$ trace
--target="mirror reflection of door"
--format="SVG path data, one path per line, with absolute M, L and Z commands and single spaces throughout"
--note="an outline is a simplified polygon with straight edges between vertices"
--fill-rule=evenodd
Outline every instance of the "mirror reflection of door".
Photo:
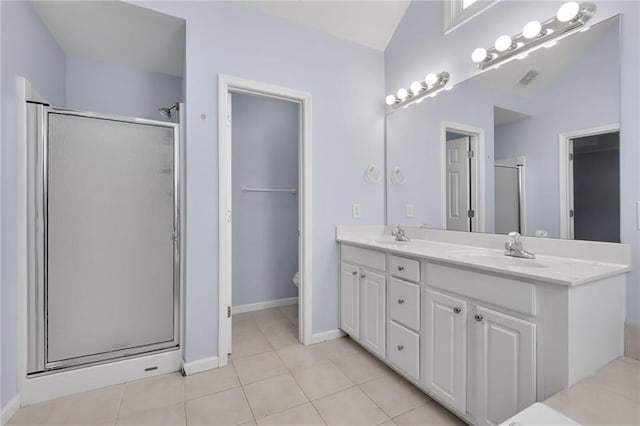
M 576 138 L 570 140 L 569 149 L 569 174 L 571 181 L 569 187 L 572 193 L 569 217 L 570 238 L 580 240 L 615 242 L 620 242 L 620 216 L 619 131 Z
M 524 198 L 523 177 L 524 157 L 517 157 L 508 159 L 496 160 L 494 166 L 494 175 L 495 189 L 494 193 L 495 207 L 495 234 L 507 234 L 513 231 L 526 234 L 524 223 Z
M 446 229 L 458 231 L 472 231 L 472 220 L 473 214 L 471 208 L 471 184 L 470 161 L 468 154 L 470 151 L 470 137 L 447 132 L 446 151 L 446 192 L 447 196 L 446 219 Z

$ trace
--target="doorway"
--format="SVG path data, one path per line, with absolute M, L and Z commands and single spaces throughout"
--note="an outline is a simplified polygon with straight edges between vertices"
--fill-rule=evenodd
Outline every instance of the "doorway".
M 236 313 L 281 306 L 297 302 L 298 326 L 294 337 L 306 345 L 311 341 L 311 158 L 311 126 L 310 117 L 311 99 L 308 93 L 228 76 L 219 75 L 219 203 L 220 207 L 219 230 L 220 237 L 219 250 L 219 366 L 226 365 L 233 346 L 232 330 L 234 306 Z M 237 135 L 239 128 L 233 127 L 236 119 L 249 125 Z M 287 116 L 295 121 L 290 127 L 277 122 Z M 272 279 L 276 285 L 266 289 L 262 284 Z M 292 295 L 295 291 L 294 278 L 297 271 L 297 299 Z M 284 252 L 278 246 L 286 246 L 287 255 L 279 256 Z M 283 115 L 277 116 L 275 110 L 282 110 Z M 284 159 L 289 166 L 283 168 Z
M 560 184 L 561 204 L 561 237 L 578 240 L 614 242 L 620 243 L 620 184 L 619 129 L 618 124 L 599 128 L 569 133 L 561 134 L 560 143 L 561 180 Z
M 441 128 L 442 170 L 442 206 L 443 228 L 447 230 L 478 232 L 484 232 L 484 165 L 482 161 L 484 148 L 484 130 L 465 125 L 443 122 Z

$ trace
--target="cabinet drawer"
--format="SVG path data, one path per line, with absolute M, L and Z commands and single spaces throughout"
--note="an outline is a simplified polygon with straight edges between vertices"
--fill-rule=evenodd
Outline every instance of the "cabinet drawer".
M 388 345 L 387 356 L 389 361 L 409 376 L 418 381 L 419 379 L 419 335 L 390 320 L 389 325 Z
M 341 248 L 341 256 L 343 261 L 348 261 L 360 265 L 384 272 L 386 270 L 385 265 L 385 254 L 382 252 L 375 251 L 343 244 Z
M 389 288 L 389 313 L 391 319 L 399 323 L 415 330 L 419 330 L 420 324 L 420 289 L 418 285 L 410 283 L 393 278 L 391 278 Z
M 390 264 L 391 274 L 394 276 L 418 283 L 420 280 L 420 265 L 417 260 L 409 259 L 402 257 L 392 255 L 390 258 Z
M 528 283 L 498 276 L 470 271 L 459 268 L 455 268 L 429 263 L 426 268 L 426 285 L 469 297 L 518 312 L 533 316 L 537 314 L 536 303 L 535 285 Z

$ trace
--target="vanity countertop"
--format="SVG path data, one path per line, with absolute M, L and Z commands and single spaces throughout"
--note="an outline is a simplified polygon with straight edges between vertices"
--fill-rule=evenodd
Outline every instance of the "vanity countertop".
M 393 236 L 374 233 L 369 235 L 345 234 L 338 233 L 337 241 L 348 244 L 383 250 L 396 254 L 421 258 L 442 263 L 507 275 L 514 277 L 568 286 L 576 286 L 627 272 L 631 269 L 629 265 L 536 254 L 536 259 L 524 259 L 505 256 L 502 250 L 412 238 L 410 242 L 397 242 Z

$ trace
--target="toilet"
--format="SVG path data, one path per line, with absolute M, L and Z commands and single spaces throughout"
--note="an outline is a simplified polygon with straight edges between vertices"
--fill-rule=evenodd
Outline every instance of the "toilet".
M 296 272 L 293 277 L 292 281 L 297 288 L 299 288 L 299 272 Z

